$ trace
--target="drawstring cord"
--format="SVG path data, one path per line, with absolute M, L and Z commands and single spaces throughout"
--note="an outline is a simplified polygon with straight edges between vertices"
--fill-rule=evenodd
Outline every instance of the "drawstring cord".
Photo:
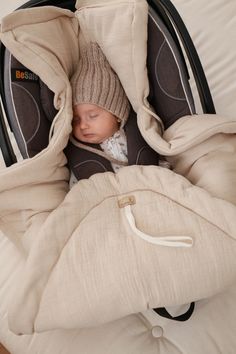
M 126 205 L 122 206 L 120 206 L 121 210 L 121 211 L 128 222 L 129 225 L 134 234 L 145 241 L 156 245 L 170 247 L 183 247 L 188 248 L 193 246 L 193 238 L 188 236 L 178 236 L 172 235 L 161 237 L 154 237 L 143 232 L 139 230 L 136 226 L 134 215 L 133 215 L 130 204 L 126 203 Z

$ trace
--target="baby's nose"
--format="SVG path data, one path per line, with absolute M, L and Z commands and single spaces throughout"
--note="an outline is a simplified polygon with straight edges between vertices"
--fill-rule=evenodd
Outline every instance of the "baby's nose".
M 82 130 L 87 128 L 88 127 L 88 123 L 84 120 L 81 120 L 79 126 L 80 124 L 80 129 L 82 129 Z

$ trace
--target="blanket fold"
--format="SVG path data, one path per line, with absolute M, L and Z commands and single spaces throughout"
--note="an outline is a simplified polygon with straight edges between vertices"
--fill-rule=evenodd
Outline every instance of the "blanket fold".
M 153 166 L 132 166 L 121 170 L 117 174 L 109 173 L 97 174 L 86 180 L 82 180 L 72 188 L 63 202 L 49 216 L 37 234 L 25 266 L 23 284 L 18 287 L 18 296 L 13 301 L 10 316 L 10 327 L 15 332 L 31 333 L 57 328 L 81 328 L 99 325 L 132 313 L 143 311 L 150 307 L 172 306 L 210 296 L 220 291 L 233 282 L 235 278 L 236 262 L 235 258 L 236 240 L 235 208 L 232 204 L 210 196 L 207 192 L 193 185 L 184 178 L 169 170 Z M 132 196 L 135 201 L 131 206 L 137 228 L 152 237 L 153 243 L 138 237 L 133 231 L 119 206 L 119 199 Z M 184 248 L 180 246 L 168 247 L 155 244 L 154 240 L 170 236 L 187 236 L 193 240 L 192 247 Z

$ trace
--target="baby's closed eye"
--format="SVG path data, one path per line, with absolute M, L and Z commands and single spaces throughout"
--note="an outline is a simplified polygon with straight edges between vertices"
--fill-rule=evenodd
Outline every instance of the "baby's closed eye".
M 99 114 L 97 113 L 93 113 L 95 114 L 91 114 L 90 113 L 89 118 L 93 118 L 91 119 L 96 118 L 97 118 Z

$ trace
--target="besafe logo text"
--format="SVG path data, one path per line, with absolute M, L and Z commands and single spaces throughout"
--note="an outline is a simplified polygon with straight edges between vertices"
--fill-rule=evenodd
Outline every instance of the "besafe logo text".
M 29 81 L 33 82 L 38 81 L 39 78 L 38 75 L 37 75 L 32 72 L 28 70 L 16 69 L 12 69 L 11 71 L 12 77 L 12 81 L 25 81 L 29 82 Z

